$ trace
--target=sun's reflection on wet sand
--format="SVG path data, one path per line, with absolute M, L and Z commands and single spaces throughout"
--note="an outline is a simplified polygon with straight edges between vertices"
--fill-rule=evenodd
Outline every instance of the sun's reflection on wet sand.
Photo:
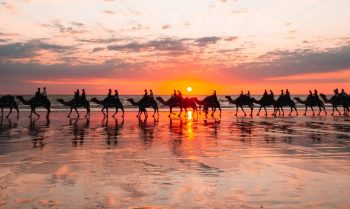
M 350 207 L 349 197 L 350 179 L 350 137 L 347 119 L 329 117 L 320 119 L 316 117 L 258 118 L 233 118 L 230 113 L 224 113 L 222 119 L 198 117 L 189 111 L 186 116 L 169 118 L 162 112 L 160 118 L 143 118 L 139 120 L 134 117 L 134 113 L 126 113 L 125 121 L 121 118 L 104 118 L 93 112 L 91 119 L 66 119 L 64 113 L 54 113 L 51 122 L 41 119 L 32 121 L 25 119 L 14 121 L 3 119 L 0 124 L 0 186 L 0 207 L 5 208 L 51 207 L 60 208 L 83 208 L 87 205 L 92 208 L 121 208 L 149 206 L 163 208 L 214 208 L 259 208 L 264 207 L 271 208 Z

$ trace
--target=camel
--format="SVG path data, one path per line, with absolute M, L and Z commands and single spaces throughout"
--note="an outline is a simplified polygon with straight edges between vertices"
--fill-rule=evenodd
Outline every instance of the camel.
M 318 115 L 320 115 L 322 110 L 323 109 L 326 115 L 328 115 L 327 114 L 324 103 L 320 100 L 313 96 L 308 96 L 306 100 L 302 100 L 301 98 L 297 97 L 294 98 L 296 101 L 300 103 L 305 105 L 305 110 L 304 115 L 306 115 L 308 107 L 310 107 L 313 113 L 313 116 L 315 116 L 315 113 L 313 107 L 317 107 L 319 108 L 319 112 Z
M 246 115 L 246 113 L 244 109 L 243 110 L 243 106 L 247 105 L 251 110 L 250 116 L 252 117 L 253 109 L 253 102 L 251 98 L 245 95 L 241 95 L 234 100 L 230 97 L 232 96 L 226 96 L 224 97 L 228 99 L 229 103 L 237 105 L 236 106 L 236 111 L 235 116 L 237 116 L 238 112 L 238 108 L 239 106 L 242 110 L 244 114 L 245 117 Z
M 146 108 L 151 107 L 155 110 L 154 111 L 153 118 L 157 112 L 158 117 L 159 115 L 159 110 L 158 105 L 156 101 L 153 97 L 148 96 L 144 97 L 140 100 L 137 102 L 133 99 L 131 98 L 127 99 L 132 105 L 140 107 L 138 113 L 136 117 L 140 117 L 143 112 L 146 118 L 147 116 L 148 118 L 148 114 Z
M 0 97 L 0 102 L 1 114 L 1 118 L 3 118 L 3 108 L 10 108 L 10 110 L 7 116 L 5 117 L 8 118 L 12 112 L 13 108 L 17 111 L 17 118 L 19 118 L 19 112 L 18 105 L 14 98 L 14 96 L 7 95 L 5 96 Z
M 184 108 L 187 115 L 187 108 L 192 108 L 193 112 L 193 113 L 197 113 L 198 116 L 196 101 L 195 103 L 195 98 L 178 98 L 172 97 L 166 101 L 161 97 L 157 97 L 156 100 L 158 100 L 162 104 L 166 106 L 169 106 L 170 110 L 168 117 L 171 117 L 171 114 L 173 114 L 172 110 L 174 107 L 178 107 L 180 108 L 180 112 L 178 116 L 179 118 L 181 115 Z
M 80 117 L 80 115 L 77 109 L 77 108 L 82 107 L 84 107 L 87 111 L 86 115 L 84 116 L 86 117 L 90 116 L 90 104 L 87 100 L 82 98 L 83 97 L 79 97 L 78 101 L 75 99 L 69 100 L 71 101 L 66 101 L 62 99 L 57 99 L 57 101 L 65 106 L 70 107 L 70 111 L 68 115 L 67 114 L 67 118 L 69 118 L 71 114 L 73 109 L 74 109 L 77 114 L 77 117 Z
M 256 98 L 251 98 L 252 102 L 260 105 L 259 112 L 258 110 L 257 116 L 259 116 L 261 109 L 264 108 L 265 112 L 265 116 L 267 116 L 267 112 L 266 107 L 271 106 L 275 106 L 276 102 L 273 97 L 274 96 L 266 95 L 264 96 L 259 100 L 254 99 Z
M 296 116 L 298 116 L 298 111 L 297 111 L 295 102 L 289 97 L 285 96 L 280 96 L 276 101 L 274 107 L 274 111 L 272 115 L 275 116 L 277 115 L 277 111 L 279 112 L 279 116 L 280 114 L 281 116 L 280 111 L 282 111 L 282 116 L 284 116 L 284 112 L 283 108 L 284 106 L 288 106 L 292 109 L 291 110 L 289 114 L 290 117 L 294 109 L 295 113 L 296 111 Z
M 124 109 L 123 105 L 118 97 L 118 99 L 117 99 L 113 97 L 107 97 L 103 100 L 99 100 L 96 98 L 92 98 L 90 101 L 103 106 L 102 110 L 104 117 L 108 117 L 108 108 L 111 107 L 116 109 L 116 110 L 112 117 L 116 117 L 115 116 L 118 112 L 119 107 L 121 109 L 123 113 L 122 117 L 124 117 Z M 105 114 L 104 109 L 106 109 L 107 114 Z
M 335 110 L 341 115 L 341 113 L 338 108 L 337 106 L 343 106 L 344 108 L 344 115 L 346 115 L 346 111 L 349 111 L 349 101 L 347 101 L 341 98 L 338 97 L 340 96 L 332 96 L 329 100 L 325 94 L 320 94 L 320 96 L 323 100 L 326 103 L 330 103 L 332 106 L 332 112 L 331 114 L 333 117 Z
M 47 99 L 47 97 L 42 96 L 38 95 L 33 97 L 29 100 L 25 100 L 23 96 L 17 96 L 16 98 L 20 101 L 25 105 L 29 105 L 31 109 L 31 112 L 29 118 L 33 118 L 32 117 L 33 112 L 37 117 L 41 117 L 40 116 L 37 112 L 36 114 L 36 108 L 39 107 L 44 107 L 47 111 L 46 119 L 47 118 L 48 120 L 51 110 L 50 111 L 51 106 L 51 102 Z
M 216 108 L 218 108 L 220 112 L 219 115 L 221 118 L 221 106 L 216 96 L 213 95 L 205 97 L 203 100 L 199 100 L 196 98 L 194 98 L 195 101 L 198 105 L 203 106 L 203 111 L 205 112 L 206 116 L 207 117 L 209 110 L 209 108 L 212 108 L 213 112 L 212 112 L 211 116 L 214 116 L 215 111 L 216 113 Z

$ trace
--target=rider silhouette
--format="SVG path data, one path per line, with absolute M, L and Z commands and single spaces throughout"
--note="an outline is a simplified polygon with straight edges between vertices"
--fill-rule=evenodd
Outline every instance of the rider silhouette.
M 44 87 L 43 90 L 42 94 L 40 94 L 44 97 L 47 97 L 47 94 L 46 87 Z
M 82 89 L 82 100 L 86 101 L 86 96 L 85 89 Z
M 35 96 L 40 96 L 41 92 L 40 88 L 38 88 L 36 94 L 35 92 Z
M 119 99 L 119 94 L 117 90 L 115 90 L 115 94 L 114 97 L 115 99 Z
M 288 98 L 292 98 L 290 96 L 289 90 L 287 89 L 286 89 L 286 94 L 284 95 Z
M 268 95 L 272 98 L 274 98 L 274 94 L 272 90 L 270 90 L 270 95 Z
M 154 98 L 152 97 L 154 97 L 152 89 L 150 89 L 150 97 Z

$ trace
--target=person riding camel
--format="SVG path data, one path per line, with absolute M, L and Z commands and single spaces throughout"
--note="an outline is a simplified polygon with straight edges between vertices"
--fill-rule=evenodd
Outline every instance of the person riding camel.
M 340 94 L 339 95 L 347 97 L 345 96 L 349 96 L 348 95 L 345 91 L 346 90 L 342 89 Z
M 246 95 L 246 96 L 250 98 L 251 97 L 250 92 L 249 90 Z
M 240 96 L 243 96 L 244 94 L 242 90 L 241 91 Z
M 112 96 L 112 90 L 110 88 L 107 95 L 108 98 Z
M 311 100 L 315 97 L 314 96 L 311 90 L 309 90 L 309 95 L 308 95 L 306 100 Z
M 43 93 L 42 91 L 41 96 L 46 97 L 47 97 L 47 91 L 45 86 L 43 89 Z
M 82 89 L 82 100 L 85 101 L 86 101 L 86 96 L 85 89 Z
M 264 91 L 263 98 L 267 97 L 268 94 L 266 88 Z
M 182 94 L 178 89 L 177 93 L 177 97 L 180 99 L 184 98 L 182 96 Z
M 37 97 L 41 95 L 41 91 L 39 87 L 35 93 L 36 98 Z
M 148 95 L 152 98 L 154 98 L 154 95 L 152 89 L 150 89 L 150 95 Z
M 291 98 L 290 93 L 288 89 L 286 89 L 286 95 L 285 93 L 286 98 L 290 99 Z
M 115 90 L 115 94 L 114 97 L 117 101 L 119 99 L 119 95 L 118 90 Z
M 274 94 L 272 90 L 270 90 L 270 92 L 269 96 L 273 99 L 274 99 Z
M 79 89 L 77 89 L 74 93 L 74 98 L 75 102 L 77 102 L 78 104 L 80 95 Z
M 315 99 L 318 103 L 321 103 L 322 102 L 319 97 L 318 92 L 315 88 L 314 90 L 314 94 L 313 95 Z

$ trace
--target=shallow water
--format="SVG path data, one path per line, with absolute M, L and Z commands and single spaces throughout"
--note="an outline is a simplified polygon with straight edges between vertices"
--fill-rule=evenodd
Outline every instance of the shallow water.
M 13 118 L 0 120 L 0 208 L 136 208 L 148 206 L 152 208 L 350 208 L 350 118 L 325 116 L 319 117 L 258 117 L 252 118 L 234 117 L 232 111 L 224 111 L 222 117 L 208 118 L 201 117 L 168 119 L 167 113 L 162 112 L 157 120 L 150 117 L 146 120 L 137 120 L 135 112 L 127 112 L 124 119 L 103 119 L 101 113 L 93 112 L 90 119 L 68 119 L 65 112 L 53 112 L 49 122 L 42 118 L 36 120 L 29 120 L 26 113 L 21 114 L 20 120 Z

